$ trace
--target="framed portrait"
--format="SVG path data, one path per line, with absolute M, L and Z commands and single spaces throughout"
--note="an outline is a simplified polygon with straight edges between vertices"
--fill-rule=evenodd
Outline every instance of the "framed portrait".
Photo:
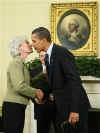
M 97 31 L 98 26 L 97 21 L 97 3 L 95 2 L 91 2 L 89 3 L 69 3 L 51 4 L 51 32 L 52 40 L 56 43 L 65 47 L 71 51 L 75 56 L 97 56 L 97 40 L 98 36 Z

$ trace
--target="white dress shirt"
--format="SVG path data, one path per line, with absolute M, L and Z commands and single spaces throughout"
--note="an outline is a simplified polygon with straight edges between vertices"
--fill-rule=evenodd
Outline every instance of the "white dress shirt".
M 50 63 L 50 59 L 52 51 L 53 46 L 53 42 L 52 42 L 47 51 L 46 54 L 48 54 L 49 58 L 49 65 Z M 46 66 L 43 64 L 42 63 L 43 69 L 43 73 L 46 73 Z
M 48 49 L 46 54 L 48 54 L 49 58 L 49 65 L 50 63 L 50 59 L 52 51 L 53 46 L 53 42 L 52 42 Z

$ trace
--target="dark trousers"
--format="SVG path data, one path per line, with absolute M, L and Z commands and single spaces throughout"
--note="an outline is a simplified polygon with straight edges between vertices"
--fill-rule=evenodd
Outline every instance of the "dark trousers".
M 57 122 L 56 115 L 57 112 L 55 103 L 51 102 L 50 104 L 50 102 L 47 104 L 43 104 L 35 105 L 35 106 L 37 110 L 37 111 L 35 110 L 37 114 L 37 133 L 48 133 L 50 128 L 51 122 L 52 122 L 54 127 L 55 133 L 88 133 L 88 109 L 86 106 L 83 110 L 83 108 L 80 109 L 80 119 L 79 123 L 75 126 L 75 128 L 72 126 L 70 126 L 70 128 L 69 132 L 65 132 L 68 130 L 64 129 L 66 130 L 62 130 L 61 125 L 62 124 L 57 124 L 57 123 L 59 120 L 59 118 Z M 68 118 L 66 116 L 66 122 Z
M 48 120 L 37 120 L 37 133 L 48 133 L 50 128 L 50 121 Z
M 4 133 L 23 133 L 24 123 L 25 115 L 25 111 L 26 105 L 15 103 L 8 102 L 4 102 L 3 105 L 3 111 L 2 109 L 3 113 L 2 111 L 3 115 L 3 121 L 4 129 Z
M 53 127 L 53 131 L 55 131 L 52 133 L 58 133 L 57 130 L 56 124 L 54 120 L 53 120 L 47 119 L 49 120 L 37 120 L 37 133 L 50 133 L 48 132 L 52 129 L 50 129 L 52 124 Z
M 56 132 L 56 122 L 55 124 L 56 116 L 56 112 L 55 103 L 50 101 L 46 102 L 48 103 L 42 104 L 38 104 L 34 103 L 35 114 L 35 118 L 37 121 L 37 133 L 48 133 L 50 129 L 51 125 L 51 122 L 52 124 L 54 128 L 53 128 Z

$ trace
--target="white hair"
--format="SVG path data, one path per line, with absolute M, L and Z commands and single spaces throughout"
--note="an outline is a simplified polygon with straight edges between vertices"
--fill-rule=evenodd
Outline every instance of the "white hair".
M 18 55 L 20 55 L 21 52 L 18 50 L 19 46 L 23 44 L 27 39 L 27 37 L 25 36 L 18 36 L 9 41 L 8 47 L 10 52 L 11 56 L 14 57 Z

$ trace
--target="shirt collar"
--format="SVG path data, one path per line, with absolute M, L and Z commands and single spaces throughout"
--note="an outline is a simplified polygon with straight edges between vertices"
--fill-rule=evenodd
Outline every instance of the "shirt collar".
M 53 42 L 52 42 L 47 51 L 47 53 L 49 56 L 50 57 L 52 52 L 53 44 Z

